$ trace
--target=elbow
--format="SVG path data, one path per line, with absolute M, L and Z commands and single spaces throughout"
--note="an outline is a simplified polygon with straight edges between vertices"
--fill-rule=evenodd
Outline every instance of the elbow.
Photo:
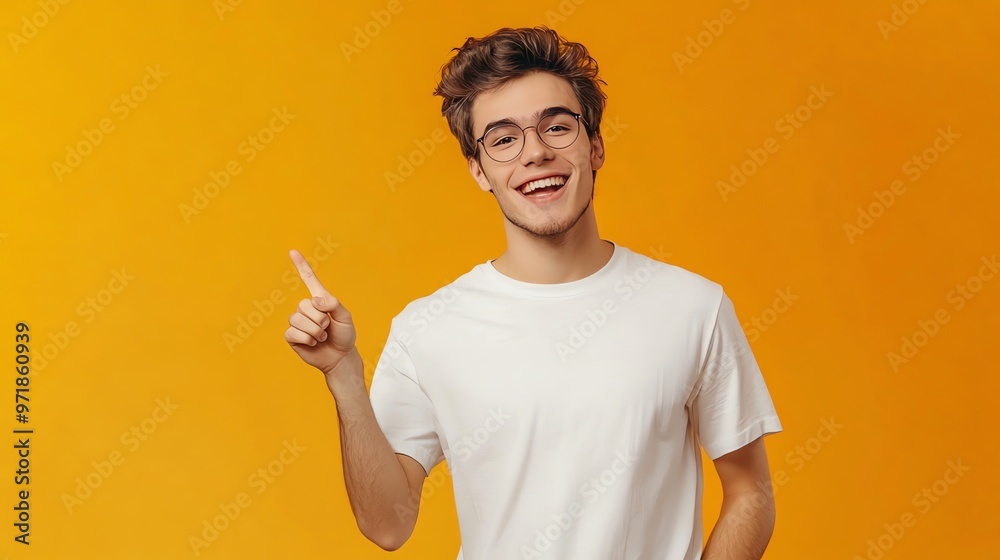
M 410 532 L 404 532 L 402 527 L 386 527 L 384 523 L 382 526 L 373 526 L 363 523 L 359 520 L 358 526 L 362 533 L 367 539 L 386 551 L 391 552 L 400 549 L 410 536 Z
M 386 534 L 388 535 L 379 535 L 367 536 L 371 541 L 384 550 L 390 552 L 398 550 L 405 543 L 407 539 L 398 535 Z

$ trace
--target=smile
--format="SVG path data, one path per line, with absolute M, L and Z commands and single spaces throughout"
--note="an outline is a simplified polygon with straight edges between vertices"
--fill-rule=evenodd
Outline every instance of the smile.
M 554 199 L 554 195 L 559 194 L 569 178 L 562 175 L 554 175 L 527 182 L 517 188 L 520 193 L 527 198 L 532 199 L 546 200 Z

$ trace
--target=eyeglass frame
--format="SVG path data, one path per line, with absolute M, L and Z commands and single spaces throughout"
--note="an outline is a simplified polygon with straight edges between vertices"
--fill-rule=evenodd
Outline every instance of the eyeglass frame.
M 489 158 L 498 163 L 508 163 L 518 158 L 523 152 L 526 142 L 526 131 L 529 129 L 535 129 L 536 134 L 541 142 L 546 146 L 552 149 L 557 150 L 565 149 L 573 145 L 579 137 L 580 128 L 577 129 L 577 134 L 573 141 L 566 145 L 560 148 L 554 147 L 547 143 L 537 131 L 537 127 L 543 119 L 552 117 L 558 114 L 567 114 L 572 116 L 576 120 L 578 125 L 583 124 L 582 128 L 586 129 L 587 121 L 583 117 L 581 113 L 577 113 L 567 109 L 566 108 L 551 114 L 539 117 L 535 125 L 520 128 L 515 123 L 496 125 L 486 130 L 483 135 L 476 140 L 477 146 L 482 145 L 482 152 L 486 154 Z M 523 135 L 521 147 L 517 154 L 507 160 L 498 160 L 491 155 L 486 148 L 484 140 L 487 135 L 493 130 L 505 126 L 513 126 L 521 129 Z

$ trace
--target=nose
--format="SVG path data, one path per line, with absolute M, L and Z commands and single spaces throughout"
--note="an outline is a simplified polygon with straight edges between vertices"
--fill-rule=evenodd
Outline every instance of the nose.
M 546 160 L 551 159 L 554 155 L 553 149 L 543 142 L 535 127 L 529 127 L 532 134 L 527 130 L 524 131 L 524 136 L 523 140 L 524 144 L 519 158 L 522 165 L 527 165 L 530 163 L 539 163 Z

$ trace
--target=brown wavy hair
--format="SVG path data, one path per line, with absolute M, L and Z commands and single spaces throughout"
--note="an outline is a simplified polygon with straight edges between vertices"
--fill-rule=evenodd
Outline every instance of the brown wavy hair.
M 458 53 L 441 69 L 441 80 L 433 94 L 443 97 L 442 113 L 447 120 L 451 131 L 458 140 L 464 157 L 471 158 L 476 154 L 476 139 L 472 136 L 471 106 L 477 95 L 492 90 L 532 71 L 544 71 L 566 79 L 570 84 L 581 106 L 588 136 L 599 134 L 601 120 L 607 97 L 599 85 L 607 83 L 598 76 L 598 64 L 582 44 L 565 40 L 553 30 L 543 26 L 531 28 L 502 28 L 480 39 L 469 37 L 461 47 L 452 49 Z

